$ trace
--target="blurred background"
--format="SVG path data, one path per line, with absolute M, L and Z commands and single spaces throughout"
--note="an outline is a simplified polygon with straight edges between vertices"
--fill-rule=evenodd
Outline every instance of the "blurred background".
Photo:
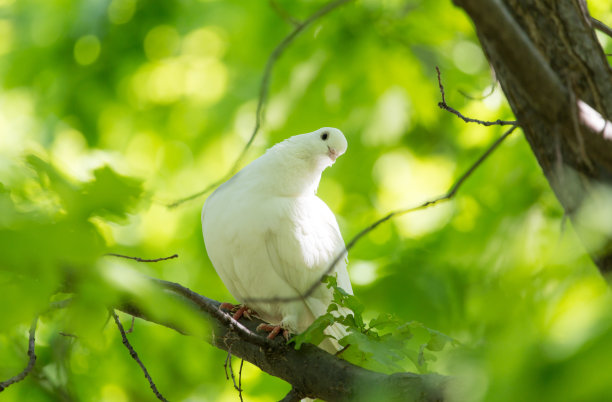
M 25 367 L 29 323 L 51 301 L 67 297 L 57 289 L 77 290 L 72 307 L 43 315 L 38 323 L 36 368 L 25 380 L 1 393 L 3 401 L 142 401 L 155 399 L 138 366 L 129 356 L 105 307 L 127 291 L 143 299 L 153 312 L 196 320 L 169 301 L 159 300 L 137 274 L 141 273 L 177 282 L 213 299 L 233 302 L 207 259 L 201 235 L 200 212 L 205 196 L 168 209 L 167 204 L 197 192 L 227 174 L 252 133 L 262 73 L 270 53 L 293 28 L 293 19 L 301 22 L 327 2 L 316 0 L 289 1 L 0 0 L 0 381 L 13 376 Z M 349 270 L 356 295 L 366 306 L 365 316 L 371 318 L 385 311 L 443 332 L 462 342 L 460 346 L 444 349 L 428 369 L 457 377 L 451 400 L 488 401 L 599 401 L 612 399 L 612 306 L 610 292 L 574 234 L 519 129 L 472 175 L 452 201 L 390 221 L 369 234 L 349 253 Z M 273 68 L 263 124 L 242 165 L 259 156 L 266 148 L 290 136 L 328 126 L 339 127 L 349 140 L 348 152 L 323 174 L 318 194 L 334 210 L 346 241 L 388 211 L 414 206 L 443 194 L 504 130 L 467 124 L 437 107 L 440 97 L 435 66 L 441 69 L 448 104 L 477 119 L 512 119 L 512 114 L 480 48 L 468 18 L 448 0 L 358 0 L 344 5 L 311 24 L 284 52 Z M 195 336 L 183 336 L 167 328 L 137 320 L 130 339 L 163 395 L 174 401 L 237 401 L 238 395 L 222 370 L 226 355 L 200 339 L 208 329 L 193 322 Z M 246 363 L 242 375 L 245 401 L 280 400 L 291 386 Z M 110 252 L 153 259 L 179 253 L 179 258 L 149 265 L 101 256 Z M 611 26 L 612 10 L 607 0 L 588 0 L 591 14 Z M 612 53 L 612 39 L 599 35 L 604 51 Z M 409 361 L 402 363 L 405 370 L 416 371 Z M 119 315 L 128 328 L 129 316 Z

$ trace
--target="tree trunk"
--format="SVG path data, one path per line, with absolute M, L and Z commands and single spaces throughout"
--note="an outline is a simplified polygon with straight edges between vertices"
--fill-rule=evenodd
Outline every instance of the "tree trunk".
M 612 271 L 612 196 L 612 125 L 607 125 L 612 115 L 612 72 L 597 38 L 584 0 L 453 0 L 455 4 L 463 8 L 472 20 L 483 48 L 500 82 L 505 94 L 546 177 L 586 248 L 604 276 L 609 277 Z

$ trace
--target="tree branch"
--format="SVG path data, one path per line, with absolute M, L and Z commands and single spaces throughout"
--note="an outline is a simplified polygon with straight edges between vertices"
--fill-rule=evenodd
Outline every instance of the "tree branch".
M 261 81 L 257 107 L 255 117 L 255 124 L 249 139 L 242 151 L 226 175 L 219 180 L 211 184 L 204 189 L 187 197 L 178 200 L 168 205 L 169 208 L 174 208 L 185 202 L 195 199 L 206 194 L 230 178 L 237 171 L 239 166 L 258 133 L 264 117 L 264 109 L 267 99 L 272 71 L 277 61 L 286 49 L 295 39 L 298 35 L 314 22 L 332 11 L 338 7 L 353 0 L 336 0 L 327 4 L 315 12 L 302 22 L 295 24 L 293 31 L 286 36 L 275 48 L 270 55 L 267 61 Z
M 35 353 L 35 337 L 36 329 L 38 321 L 38 315 L 33 320 L 30 327 L 29 331 L 29 335 L 28 348 L 27 354 L 29 358 L 26 368 L 22 372 L 11 378 L 7 380 L 0 383 L 0 392 L 4 391 L 8 387 L 18 382 L 23 380 L 32 370 L 34 368 L 37 357 Z
M 495 47 L 496 52 L 505 58 L 504 63 L 511 71 L 513 75 L 521 77 L 521 85 L 528 87 L 540 87 L 540 93 L 533 96 L 533 104 L 542 114 L 554 119 L 563 107 L 557 102 L 551 102 L 551 99 L 567 99 L 567 94 L 560 80 L 554 73 L 543 57 L 533 45 L 525 33 L 517 26 L 509 12 L 499 0 L 452 0 L 455 4 L 465 9 L 474 19 L 478 19 L 479 27 L 487 37 L 491 38 L 490 46 Z M 525 63 L 525 60 L 530 60 L 530 63 Z M 514 46 L 507 46 L 512 42 Z
M 292 388 L 289 392 L 280 402 L 298 402 L 303 398 L 298 391 L 294 388 Z
M 257 366 L 263 371 L 287 381 L 304 396 L 332 401 L 363 400 L 407 401 L 443 401 L 443 392 L 448 378 L 433 374 L 397 373 L 389 375 L 368 370 L 354 365 L 328 353 L 313 345 L 305 344 L 297 351 L 280 337 L 271 341 L 256 333 L 255 328 L 263 322 L 259 319 L 235 321 L 227 314 L 219 310 L 219 302 L 198 294 L 181 285 L 157 279 L 152 279 L 157 285 L 176 294 L 189 306 L 199 312 L 202 318 L 212 325 L 212 333 L 208 341 L 213 345 L 232 354 Z M 159 319 L 146 315 L 135 303 L 125 303 L 115 308 L 135 316 L 186 333 L 186 329 L 176 325 L 170 325 Z M 240 331 L 245 331 L 250 335 L 246 336 Z M 241 388 L 240 381 L 237 388 Z
M 593 17 L 591 17 L 591 22 L 594 28 L 607 35 L 612 38 L 612 29 L 601 21 Z

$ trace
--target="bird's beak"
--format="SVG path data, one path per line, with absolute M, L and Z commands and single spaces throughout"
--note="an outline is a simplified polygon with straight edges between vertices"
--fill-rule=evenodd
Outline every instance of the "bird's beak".
M 331 149 L 328 145 L 328 152 L 327 154 L 334 163 L 335 161 L 339 155 L 339 152 L 332 148 Z

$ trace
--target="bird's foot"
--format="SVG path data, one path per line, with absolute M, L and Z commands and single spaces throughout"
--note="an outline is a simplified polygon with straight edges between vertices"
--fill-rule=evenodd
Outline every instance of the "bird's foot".
M 262 331 L 269 332 L 268 336 L 266 337 L 269 339 L 274 339 L 278 333 L 282 332 L 283 337 L 288 341 L 289 339 L 289 331 L 280 325 L 261 324 L 257 326 L 256 330 L 258 331 Z
M 219 305 L 219 309 L 229 310 L 232 313 L 235 320 L 239 320 L 243 315 L 250 320 L 252 320 L 251 314 L 256 314 L 249 308 L 245 305 L 234 305 L 230 303 L 224 302 Z

